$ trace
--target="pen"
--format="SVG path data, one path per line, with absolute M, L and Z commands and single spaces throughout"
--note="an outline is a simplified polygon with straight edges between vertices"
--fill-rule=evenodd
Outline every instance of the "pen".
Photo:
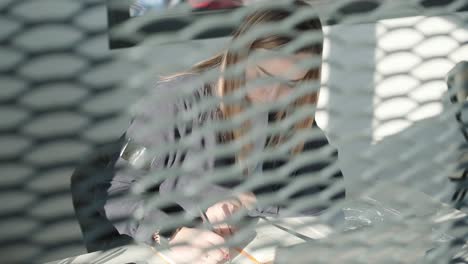
M 265 221 L 278 228 L 291 234 L 305 241 L 314 241 L 315 239 L 309 237 L 299 233 L 295 231 L 284 227 L 280 225 L 276 224 L 272 221 L 271 221 L 265 217 L 259 217 L 261 218 Z
M 200 209 L 200 214 L 203 222 L 207 223 L 209 226 L 209 230 L 214 231 L 215 229 L 214 227 L 209 220 L 208 217 L 204 211 Z M 232 235 L 233 233 L 230 227 L 229 226 L 229 230 Z
M 235 250 L 247 258 L 251 261 L 256 264 L 264 264 L 255 258 L 240 248 L 236 247 L 234 247 Z M 211 230 L 214 230 L 214 228 L 212 224 L 210 222 L 206 214 L 203 210 L 200 209 L 200 214 L 203 221 L 207 223 L 210 227 Z M 231 259 L 229 259 L 229 263 L 231 263 Z
M 214 231 L 214 227 L 209 220 L 207 215 L 206 214 L 203 210 L 199 209 L 201 217 L 203 222 L 209 225 L 209 229 L 212 231 Z M 231 262 L 230 256 L 228 253 L 225 257 L 225 259 L 229 261 L 230 264 Z
M 200 209 L 200 214 L 203 221 L 204 222 L 205 222 L 210 225 L 210 228 L 213 229 L 213 227 L 209 221 L 208 217 L 204 211 Z

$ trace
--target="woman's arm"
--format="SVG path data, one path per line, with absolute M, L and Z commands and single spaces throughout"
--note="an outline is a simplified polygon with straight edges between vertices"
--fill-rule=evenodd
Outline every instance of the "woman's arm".
M 117 141 L 110 143 L 96 150 L 85 158 L 77 167 L 72 174 L 70 187 L 75 214 L 79 223 L 83 236 L 83 240 L 88 252 L 91 252 L 108 249 L 126 244 L 131 243 L 132 238 L 126 235 L 121 235 L 107 218 L 101 213 L 104 199 L 100 199 L 98 195 L 104 192 L 99 189 L 106 188 L 103 186 L 106 180 L 112 178 L 115 172 L 113 165 L 118 158 L 118 154 L 123 142 L 123 137 Z
M 182 100 L 181 95 L 184 88 L 180 85 L 191 84 L 198 87 L 202 87 L 202 83 L 195 80 L 195 78 L 180 77 L 176 80 L 161 83 L 149 94 L 134 107 L 134 118 L 125 135 L 126 142 L 115 165 L 116 172 L 111 179 L 104 182 L 107 186 L 103 195 L 104 204 L 102 213 L 111 221 L 120 234 L 126 234 L 140 242 L 151 243 L 152 235 L 160 228 L 163 223 L 174 223 L 174 215 L 187 210 L 194 217 L 198 216 L 200 202 L 206 199 L 222 197 L 231 191 L 217 184 L 205 184 L 202 190 L 195 194 L 190 194 L 190 188 L 208 173 L 208 168 L 201 162 L 193 162 L 205 148 L 204 144 L 198 138 L 182 146 L 178 146 L 166 151 L 161 150 L 176 143 L 190 135 L 192 130 L 198 129 L 201 124 L 199 119 L 195 118 L 187 122 L 180 122 L 175 118 L 183 111 L 191 111 L 190 106 L 191 100 Z M 135 184 L 143 182 L 154 183 L 152 187 L 144 186 L 155 191 L 144 196 L 144 193 L 132 194 L 131 189 Z M 173 202 L 165 207 L 149 205 L 158 196 Z M 209 134 L 207 140 L 214 139 Z M 161 173 L 167 174 L 171 173 L 162 178 Z M 155 183 L 156 178 L 162 179 Z
M 184 154 L 179 151 L 170 151 L 159 153 L 158 150 L 176 142 L 178 133 L 183 133 L 183 128 L 174 124 L 175 117 L 178 105 L 177 96 L 178 81 L 160 83 L 150 93 L 137 103 L 133 109 L 133 119 L 125 134 L 125 139 L 119 152 L 118 158 L 113 166 L 114 172 L 111 177 L 104 179 L 99 183 L 95 193 L 96 200 L 101 200 L 100 213 L 110 221 L 120 234 L 128 235 L 137 241 L 149 244 L 153 244 L 153 235 L 160 230 L 161 224 L 172 221 L 171 216 L 183 212 L 183 208 L 176 201 L 166 206 L 151 206 L 150 203 L 167 184 L 170 180 L 165 180 L 161 183 L 150 179 L 160 173 L 177 167 Z M 145 191 L 133 193 L 132 189 L 137 183 L 149 180 L 153 185 L 145 184 Z M 163 234 L 169 237 L 171 230 Z M 178 175 L 174 175 L 171 180 Z

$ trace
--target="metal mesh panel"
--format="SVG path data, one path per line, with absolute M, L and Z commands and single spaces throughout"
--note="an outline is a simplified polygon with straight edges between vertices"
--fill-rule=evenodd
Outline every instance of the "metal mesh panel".
M 107 47 L 107 29 L 104 4 L 100 1 L 46 1 L 0 1 L 1 74 L 1 153 L 1 241 L 0 255 L 3 263 L 23 263 L 42 262 L 85 253 L 79 228 L 77 224 L 70 194 L 70 177 L 77 163 L 99 146 L 113 141 L 122 134 L 122 128 L 128 124 L 128 118 L 121 114 L 126 108 L 125 103 L 132 94 L 115 86 L 123 79 L 122 73 L 130 74 L 137 69 L 125 60 L 116 60 Z
M 238 25 L 251 11 L 266 7 L 291 8 L 287 1 L 243 8 L 230 13 L 198 20 L 180 31 L 148 36 L 137 29 L 159 18 L 155 15 L 131 20 L 113 29 L 113 34 L 141 45 L 127 50 L 108 52 L 103 2 L 97 1 L 2 1 L 0 24 L 2 101 L 0 150 L 2 175 L 1 254 L 6 263 L 42 262 L 84 253 L 80 229 L 76 223 L 75 206 L 88 251 L 115 247 L 132 242 L 130 237 L 117 234 L 127 227 L 132 233 L 145 223 L 161 231 L 191 223 L 199 212 L 235 193 L 247 192 L 269 184 L 276 186 L 275 192 L 257 195 L 258 209 L 281 204 L 282 217 L 262 218 L 256 229 L 281 226 L 284 219 L 311 209 L 322 213 L 294 224 L 289 232 L 321 227 L 321 234 L 290 241 L 284 238 L 265 240 L 258 250 L 279 246 L 274 263 L 450 263 L 462 263 L 467 255 L 462 249 L 468 234 L 466 211 L 465 115 L 466 67 L 461 64 L 451 72 L 456 64 L 468 58 L 467 14 L 459 11 L 466 9 L 467 1 L 363 1 L 363 9 L 353 10 L 351 3 L 336 1 L 315 1 L 316 9 L 294 9 L 294 15 L 273 25 L 261 26 L 229 45 L 231 50 L 242 49 L 246 43 L 262 34 L 289 33 L 296 23 L 317 15 L 332 26 L 324 26 L 324 60 L 307 59 L 297 62 L 303 68 L 322 66 L 322 81 L 300 83 L 291 94 L 276 103 L 250 106 L 235 118 L 226 120 L 208 119 L 222 101 L 202 88 L 204 84 L 215 84 L 221 74 L 218 70 L 209 71 L 168 87 L 178 91 L 158 90 L 165 82 L 155 85 L 155 69 L 170 72 L 190 67 L 203 45 L 194 43 L 192 52 L 164 60 L 152 56 L 153 49 L 170 49 L 156 44 L 185 41 L 212 28 Z M 235 162 L 229 166 L 212 167 L 209 159 L 237 155 L 243 144 L 261 142 L 269 133 L 288 132 L 291 125 L 314 114 L 318 125 L 291 135 L 280 147 L 256 151 L 243 162 Z M 115 227 L 101 221 L 106 218 L 106 201 L 96 197 L 119 181 L 117 175 L 137 174 L 120 196 L 103 198 L 138 200 L 138 205 L 122 215 L 114 215 Z M 244 72 L 248 63 L 290 54 L 302 45 L 321 41 L 322 33 L 294 34 L 294 40 L 276 53 L 253 52 L 247 61 L 226 69 L 225 76 Z M 321 90 L 318 104 L 290 109 L 288 117 L 267 127 L 256 127 L 258 114 L 282 109 L 300 96 Z M 203 137 L 208 141 L 213 133 L 240 126 L 244 120 L 254 120 L 252 130 L 243 138 L 227 144 L 198 146 Z M 86 263 L 121 263 L 132 246 L 90 255 Z M 248 212 L 242 211 L 232 223 L 245 225 L 226 245 L 239 247 L 252 236 L 252 226 L 242 218 Z M 224 96 L 222 102 L 227 104 L 240 103 L 249 89 L 271 82 L 270 77 L 241 86 L 237 93 Z M 247 178 L 240 177 L 244 168 L 256 169 L 258 162 L 286 159 L 283 165 L 262 173 L 256 171 Z M 287 152 L 301 141 L 321 142 L 326 138 L 330 143 L 295 156 Z M 132 258 L 163 263 L 157 256 L 133 248 Z M 322 169 L 303 173 L 302 177 L 288 178 L 296 170 L 318 162 Z M 130 117 L 143 125 L 126 133 L 135 136 L 129 143 L 123 135 Z M 162 182 L 181 186 L 172 192 L 157 193 Z M 169 104 L 179 108 L 175 115 L 157 107 Z M 321 189 L 295 198 L 296 192 L 309 187 Z M 160 209 L 166 212 L 157 218 L 150 218 L 148 213 Z M 151 139 L 161 134 L 168 139 L 155 145 Z M 230 187 L 214 192 L 209 191 L 213 184 Z M 76 167 L 72 181 L 73 204 L 70 198 L 70 176 Z M 343 175 L 343 181 L 332 180 L 339 170 Z M 151 234 L 134 232 L 142 240 Z M 345 188 L 347 200 L 337 199 Z M 239 256 L 234 262 L 251 263 Z M 179 206 L 186 210 L 169 213 Z M 337 148 L 338 160 L 331 158 Z M 307 243 L 289 248 L 305 239 Z M 170 169 L 157 166 L 170 163 Z M 158 115 L 147 114 L 148 108 Z M 143 100 L 132 103 L 140 95 Z M 63 263 L 73 263 L 72 257 Z

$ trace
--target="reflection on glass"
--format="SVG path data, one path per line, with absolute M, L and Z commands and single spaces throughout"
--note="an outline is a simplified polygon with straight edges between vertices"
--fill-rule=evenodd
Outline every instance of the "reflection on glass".
M 179 4 L 183 3 L 187 3 L 194 9 L 213 10 L 234 8 L 254 3 L 255 2 L 264 1 L 262 0 L 133 0 L 133 1 L 130 7 L 130 17 L 140 16 L 144 15 L 147 11 L 152 9 L 161 10 L 171 8 Z
M 153 9 L 167 9 L 175 6 L 185 1 L 181 0 L 133 0 L 131 5 L 130 6 L 130 15 L 131 17 L 140 16 L 144 15 L 148 10 Z

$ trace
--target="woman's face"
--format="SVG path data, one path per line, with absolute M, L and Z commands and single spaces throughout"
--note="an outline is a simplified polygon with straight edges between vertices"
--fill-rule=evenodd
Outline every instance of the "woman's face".
M 246 84 L 258 78 L 265 79 L 275 77 L 282 79 L 283 81 L 278 81 L 255 87 L 247 92 L 247 98 L 253 103 L 268 103 L 273 102 L 284 96 L 288 96 L 293 90 L 298 81 L 300 81 L 305 77 L 307 70 L 299 68 L 299 61 L 307 59 L 311 59 L 313 55 L 308 53 L 299 53 L 292 55 L 282 55 L 254 62 L 248 64 L 246 71 Z

